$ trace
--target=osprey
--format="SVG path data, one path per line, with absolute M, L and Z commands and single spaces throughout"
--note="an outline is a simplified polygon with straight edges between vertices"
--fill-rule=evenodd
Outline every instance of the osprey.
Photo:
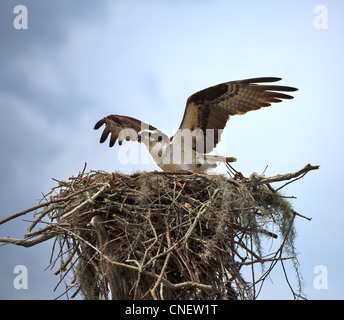
M 186 170 L 202 172 L 215 167 L 222 162 L 235 162 L 236 158 L 207 154 L 213 150 L 220 140 L 222 132 L 231 116 L 244 114 L 249 111 L 267 107 L 276 102 L 280 102 L 284 99 L 292 99 L 293 97 L 281 92 L 289 92 L 299 90 L 292 87 L 268 84 L 264 83 L 278 81 L 282 78 L 270 77 L 261 77 L 236 81 L 232 81 L 216 85 L 197 92 L 190 96 L 187 100 L 183 118 L 177 132 L 170 138 L 158 129 L 151 125 L 131 117 L 118 115 L 109 115 L 98 121 L 93 129 L 97 130 L 105 123 L 105 127 L 100 139 L 100 143 L 104 142 L 111 132 L 109 146 L 112 147 L 116 141 L 121 145 L 124 140 L 141 142 L 145 144 L 156 163 L 163 171 L 176 170 Z

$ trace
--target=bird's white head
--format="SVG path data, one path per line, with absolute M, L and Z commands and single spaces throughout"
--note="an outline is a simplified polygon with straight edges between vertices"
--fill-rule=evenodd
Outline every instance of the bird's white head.
M 138 142 L 143 142 L 150 151 L 154 146 L 161 145 L 161 146 L 167 144 L 169 140 L 168 136 L 163 133 L 159 130 L 154 130 L 144 129 L 139 132 L 137 138 Z

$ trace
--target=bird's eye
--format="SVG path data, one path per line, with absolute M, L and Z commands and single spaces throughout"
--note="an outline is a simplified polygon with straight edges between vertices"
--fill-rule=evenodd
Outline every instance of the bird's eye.
M 162 140 L 162 136 L 159 136 L 158 138 L 158 142 L 161 142 Z

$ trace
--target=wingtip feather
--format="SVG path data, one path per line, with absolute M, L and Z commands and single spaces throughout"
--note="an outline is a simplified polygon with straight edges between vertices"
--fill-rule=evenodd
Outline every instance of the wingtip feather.
M 94 129 L 94 130 L 98 130 L 105 122 L 104 118 L 100 120 L 95 124 Z

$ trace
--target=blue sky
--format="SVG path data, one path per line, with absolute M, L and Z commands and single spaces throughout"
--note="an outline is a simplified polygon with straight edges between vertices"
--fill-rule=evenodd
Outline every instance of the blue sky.
M 20 0 L 28 8 L 28 30 L 16 30 L 13 25 L 15 3 L 9 0 L 2 0 L 0 4 L 0 139 L 2 173 L 0 183 L 1 218 L 35 205 L 56 183 L 50 178 L 65 179 L 78 173 L 87 161 L 87 169 L 130 172 L 138 170 L 156 170 L 155 164 L 123 164 L 118 160 L 119 147 L 112 148 L 99 144 L 100 132 L 92 130 L 96 121 L 109 113 L 133 116 L 165 130 L 170 136 L 178 128 L 188 96 L 201 89 L 226 81 L 265 76 L 283 77 L 282 84 L 299 88 L 293 100 L 241 116 L 232 117 L 225 131 L 225 136 L 217 151 L 239 158 L 235 167 L 246 175 L 256 172 L 261 173 L 268 164 L 266 176 L 296 171 L 308 163 L 321 165 L 320 170 L 285 188 L 287 194 L 297 196 L 293 203 L 295 210 L 314 219 L 310 222 L 298 218 L 296 222 L 298 237 L 296 241 L 302 273 L 306 283 L 305 291 L 310 299 L 344 299 L 344 282 L 341 267 L 344 262 L 342 242 L 344 174 L 342 168 L 344 157 L 342 139 L 344 132 L 342 121 L 344 114 L 341 101 L 344 46 L 342 39 L 344 3 L 340 1 L 210 1 L 112 1 Z M 0 299 L 51 299 L 59 294 L 51 290 L 58 280 L 51 270 L 43 271 L 48 264 L 52 242 L 28 249 L 9 246 L 0 247 Z M 293 298 L 280 271 L 276 270 L 260 298 Z M 29 290 L 16 290 L 13 286 L 13 269 L 18 264 L 28 266 Z M 28 223 L 23 220 L 0 226 L 0 236 L 24 237 Z M 314 289 L 314 267 L 324 264 L 328 271 L 328 289 Z M 325 6 L 328 12 L 327 29 L 316 29 L 313 24 L 318 14 L 313 11 L 318 4 Z M 136 151 L 137 146 L 131 143 L 130 148 Z

